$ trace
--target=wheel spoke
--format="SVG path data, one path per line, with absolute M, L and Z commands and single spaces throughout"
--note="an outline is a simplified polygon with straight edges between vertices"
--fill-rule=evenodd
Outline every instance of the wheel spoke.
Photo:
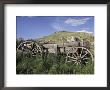
M 74 53 L 73 51 L 74 55 L 76 52 L 77 56 L 75 55 L 77 57 L 78 55 L 78 51 L 77 53 L 78 49 L 77 48 L 75 52 Z
M 76 60 L 71 60 L 74 61 L 78 61 Z
M 74 64 L 73 65 L 77 63 L 78 62 L 74 62 Z
M 78 62 L 79 65 L 82 65 L 80 64 L 82 63 Z
M 78 57 L 73 53 L 72 56 L 74 56 L 76 58 Z
M 87 52 L 81 57 L 81 58 L 85 57 L 87 54 Z
M 77 62 L 77 66 L 79 63 L 80 62 Z
M 82 56 L 83 48 L 82 49 L 80 54 L 80 58 Z
M 70 62 L 72 61 L 68 61 L 66 62 Z
M 78 52 L 77 51 L 75 52 L 77 55 L 78 57 Z
M 78 58 L 70 57 L 72 56 L 67 56 L 68 58 L 76 60 Z
M 76 60 L 78 58 L 70 57 L 71 58 Z
M 88 59 L 90 58 L 83 58 L 83 60 Z

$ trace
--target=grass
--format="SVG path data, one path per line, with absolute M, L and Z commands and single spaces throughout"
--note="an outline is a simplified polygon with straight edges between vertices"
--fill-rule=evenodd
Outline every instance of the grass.
M 49 54 L 47 58 L 43 59 L 42 58 L 42 57 L 38 55 L 35 57 L 31 57 L 33 56 L 29 57 L 25 56 L 24 53 L 17 51 L 17 56 L 16 60 L 17 58 L 16 67 L 16 73 L 19 74 L 94 74 L 94 65 L 91 61 L 90 59 L 87 64 L 88 65 L 84 65 L 80 66 L 74 65 L 71 63 L 65 63 L 65 55 L 61 55 Z

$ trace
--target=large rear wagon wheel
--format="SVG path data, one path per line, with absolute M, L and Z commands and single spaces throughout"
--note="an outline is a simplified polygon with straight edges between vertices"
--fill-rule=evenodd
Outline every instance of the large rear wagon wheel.
M 86 65 L 86 62 L 87 64 L 89 60 L 92 60 L 93 62 L 93 55 L 92 54 L 87 48 L 83 47 L 73 47 L 75 48 L 71 48 L 67 53 L 66 59 L 66 63 L 70 63 L 68 62 L 72 63 L 71 62 L 76 65 L 82 65 L 82 64 Z

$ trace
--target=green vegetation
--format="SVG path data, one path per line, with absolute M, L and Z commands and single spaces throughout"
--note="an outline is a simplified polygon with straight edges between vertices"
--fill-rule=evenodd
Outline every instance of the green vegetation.
M 91 61 L 90 59 L 88 63 L 86 64 L 88 65 L 82 65 L 76 66 L 78 65 L 74 65 L 71 63 L 65 63 L 65 55 L 61 55 L 49 54 L 47 58 L 43 59 L 42 58 L 41 56 L 37 55 L 35 56 L 37 57 L 28 56 L 24 56 L 26 55 L 22 52 L 18 51 L 17 53 L 17 57 L 16 72 L 18 74 L 93 74 L 94 72 L 94 65 Z

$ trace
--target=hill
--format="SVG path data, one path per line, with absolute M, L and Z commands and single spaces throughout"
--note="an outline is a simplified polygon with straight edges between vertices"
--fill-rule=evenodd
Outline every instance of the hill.
M 49 41 L 53 41 L 59 43 L 66 42 L 67 40 L 67 38 L 75 37 L 79 37 L 81 39 L 86 39 L 90 41 L 90 42 L 94 42 L 94 35 L 92 33 L 82 32 L 74 32 L 62 31 L 58 31 L 60 32 L 55 32 L 50 35 L 42 37 L 42 38 L 36 40 L 39 40 L 44 41 L 42 40 Z

